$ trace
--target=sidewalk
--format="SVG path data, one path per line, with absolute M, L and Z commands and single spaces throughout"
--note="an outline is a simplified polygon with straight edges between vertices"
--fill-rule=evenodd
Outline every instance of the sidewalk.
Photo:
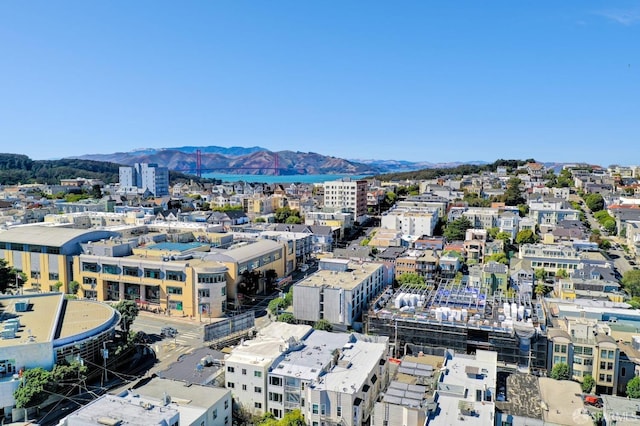
M 192 324 L 204 324 L 209 323 L 209 317 L 203 317 L 200 321 L 197 317 L 193 317 L 178 315 L 167 315 L 163 313 L 156 313 L 148 311 L 142 310 L 138 310 L 138 316 L 148 317 L 160 320 L 164 320 L 174 322 L 178 322 Z M 211 318 L 211 323 L 218 319 L 216 318 Z

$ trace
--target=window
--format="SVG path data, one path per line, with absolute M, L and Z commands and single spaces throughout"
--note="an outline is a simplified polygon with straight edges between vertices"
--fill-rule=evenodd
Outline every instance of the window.
M 198 292 L 198 297 L 203 298 L 209 298 L 210 296 L 210 290 L 208 289 L 199 289 Z
M 606 377 L 606 382 L 611 383 L 612 383 L 612 376 L 611 374 L 607 374 Z
M 166 280 L 175 281 L 183 281 L 182 274 L 180 271 L 167 271 L 165 272 Z
M 565 344 L 555 344 L 554 347 L 554 352 L 561 353 L 567 353 L 567 345 Z
M 599 373 L 599 379 L 600 381 L 604 381 L 605 379 L 605 375 L 601 373 L 600 375 Z
M 227 424 L 228 424 L 228 416 L 225 416 L 225 420 L 224 423 Z
M 118 268 L 116 265 L 108 264 L 103 264 L 102 267 L 103 272 L 107 274 L 117 275 L 118 273 Z
M 587 355 L 592 356 L 593 354 L 593 348 L 589 347 L 585 347 L 583 348 L 584 352 L 584 355 Z
M 312 414 L 316 414 L 316 416 L 319 412 L 319 408 L 318 404 L 312 404 Z
M 242 375 L 246 375 L 247 374 L 247 370 L 246 369 L 242 369 Z
M 258 377 L 258 378 L 262 377 L 262 372 L 260 371 L 256 371 L 258 370 L 254 371 L 254 377 Z
M 336 409 L 336 413 L 337 417 L 341 417 L 342 415 L 342 408 L 341 406 L 337 406 Z
M 279 402 L 280 403 L 282 402 L 283 398 L 282 394 L 274 393 L 275 392 L 270 392 L 269 391 L 268 396 L 269 401 Z
M 82 265 L 82 270 L 88 272 L 98 272 L 98 267 L 97 263 L 91 263 L 83 262 Z
M 224 404 L 224 408 L 225 410 L 229 408 L 229 401 L 227 400 L 225 400 Z
M 215 420 L 217 417 L 218 416 L 217 409 L 214 409 L 212 413 L 212 418 Z
M 623 377 L 626 376 L 626 369 L 627 368 L 623 367 L 621 369 L 621 374 Z
M 254 404 L 254 408 L 260 409 L 262 408 L 262 404 L 259 402 L 255 402 Z
M 137 267 L 130 267 L 127 266 L 123 267 L 123 275 L 137 277 L 139 276 L 139 272 Z
M 146 269 L 145 267 L 144 272 L 144 277 L 147 278 L 155 279 L 159 279 L 161 278 L 161 274 L 160 270 L 154 269 Z
M 235 370 L 234 367 L 230 366 L 227 367 L 227 372 L 234 373 Z
M 281 377 L 271 376 L 269 378 L 269 384 L 275 386 L 282 386 L 282 379 Z
M 254 387 L 254 392 L 257 393 L 262 393 L 262 388 L 260 387 L 256 387 L 258 386 Z
M 167 293 L 173 295 L 182 295 L 182 288 L 178 287 L 167 287 Z
M 227 388 L 233 388 L 235 387 L 233 382 L 227 382 Z
M 242 390 L 245 391 L 247 390 L 247 385 L 245 384 L 242 385 Z
M 57 273 L 49 273 L 49 280 L 59 280 L 59 274 Z

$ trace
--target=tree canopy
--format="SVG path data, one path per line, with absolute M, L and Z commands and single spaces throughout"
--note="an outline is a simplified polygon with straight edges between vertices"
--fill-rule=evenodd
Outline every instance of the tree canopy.
M 12 268 L 8 266 L 8 262 L 4 259 L 0 259 L 0 293 L 4 293 L 8 290 L 15 289 L 16 285 L 16 279 L 15 272 Z
M 522 192 L 520 189 L 520 184 L 523 182 L 518 178 L 514 177 L 507 180 L 507 187 L 504 195 L 504 199 L 505 205 L 510 206 L 517 206 L 526 203 L 526 200 L 522 194 Z
M 636 398 L 640 398 L 640 376 L 636 376 L 630 380 L 627 384 L 626 391 L 628 397 L 638 399 Z
M 139 312 L 138 306 L 135 301 L 129 300 L 123 300 L 114 305 L 114 308 L 120 313 L 121 317 L 120 325 L 123 331 L 128 333 L 132 324 L 137 316 Z
M 556 380 L 569 380 L 571 376 L 570 375 L 570 369 L 568 364 L 560 362 L 561 363 L 556 363 L 553 367 L 551 372 L 550 377 Z
M 630 295 L 634 297 L 636 296 L 640 296 L 640 270 L 628 270 L 623 276 L 621 281 L 626 292 Z
M 424 278 L 416 273 L 403 273 L 398 276 L 397 281 L 401 285 L 405 284 L 410 285 L 422 286 L 425 282 Z
M 316 321 L 313 327 L 314 329 L 318 330 L 331 331 L 333 330 L 333 326 L 328 320 L 324 319 L 319 319 L 321 320 Z
M 590 194 L 585 197 L 585 203 L 590 210 L 594 213 L 603 210 L 605 204 L 602 195 L 595 193 L 594 194 Z
M 525 230 L 519 231 L 516 236 L 516 238 L 515 242 L 518 244 L 531 244 L 535 243 L 539 241 L 539 240 L 538 236 L 531 230 L 527 229 Z
M 448 241 L 464 240 L 465 236 L 466 230 L 473 226 L 468 218 L 463 216 L 447 224 L 445 229 L 443 235 Z
M 55 383 L 52 377 L 52 373 L 40 367 L 26 370 L 23 374 L 21 383 L 14 393 L 14 397 L 17 408 L 26 408 L 35 406 L 45 401 L 55 389 Z
M 593 388 L 595 384 L 595 380 L 591 375 L 587 374 L 583 377 L 583 381 L 581 385 L 582 391 L 586 393 L 590 393 Z

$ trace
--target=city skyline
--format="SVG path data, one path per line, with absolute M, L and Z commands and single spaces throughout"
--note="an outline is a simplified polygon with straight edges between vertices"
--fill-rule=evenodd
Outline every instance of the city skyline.
M 640 163 L 634 148 L 640 132 L 640 59 L 634 41 L 640 39 L 640 6 L 627 0 L 613 5 L 597 1 L 539 2 L 534 5 L 502 1 L 481 5 L 467 1 L 454 4 L 357 2 L 333 4 L 279 1 L 266 4 L 245 2 L 219 3 L 194 2 L 178 6 L 169 2 L 66 3 L 18 2 L 0 4 L 1 77 L 0 132 L 4 152 L 21 153 L 37 160 L 140 149 L 191 146 L 260 146 L 273 151 L 294 150 L 352 159 L 401 160 L 437 162 L 493 161 L 498 158 L 534 158 L 539 161 L 584 162 L 603 165 Z

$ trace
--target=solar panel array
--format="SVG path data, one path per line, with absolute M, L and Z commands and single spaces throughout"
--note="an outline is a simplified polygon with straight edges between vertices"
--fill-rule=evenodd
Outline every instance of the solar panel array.
M 416 385 L 412 385 L 395 381 L 389 385 L 389 387 L 385 394 L 383 401 L 388 403 L 410 407 L 421 407 L 424 400 L 427 389 L 425 386 Z

